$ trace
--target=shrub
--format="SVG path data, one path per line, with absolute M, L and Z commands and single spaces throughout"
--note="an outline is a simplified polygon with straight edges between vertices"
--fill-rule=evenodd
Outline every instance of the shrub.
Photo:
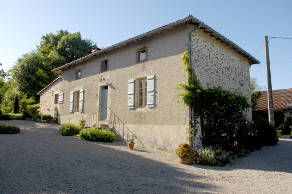
M 288 135 L 290 135 L 291 131 L 292 121 L 292 117 L 287 117 L 284 123 L 284 125 L 283 134 Z
M 24 118 L 23 114 L 19 113 L 10 113 L 6 114 L 2 114 L 0 115 L 0 119 L 5 120 L 19 120 L 24 119 Z
M 176 149 L 176 155 L 179 157 L 194 157 L 196 153 L 194 149 L 192 149 L 190 145 L 187 143 L 180 143 Z
M 11 120 L 22 120 L 24 117 L 22 113 L 9 113 L 8 115 Z
M 235 143 L 233 146 L 234 146 L 234 151 L 236 152 L 240 152 L 244 150 L 251 151 L 258 149 L 262 148 L 260 147 L 262 146 L 260 141 L 259 140 L 258 132 L 253 126 L 251 123 L 246 123 L 248 124 L 242 125 L 240 126 L 237 136 L 238 136 L 237 147 Z
M 61 134 L 61 135 L 66 136 L 71 136 L 79 133 L 80 131 L 81 130 L 79 125 L 77 125 L 70 123 L 65 123 L 67 124 L 62 124 L 59 129 L 59 130 Z
M 291 139 L 292 137 L 292 132 L 291 130 L 290 137 Z
M 80 133 L 81 140 L 82 139 L 91 141 L 106 142 L 112 142 L 116 140 L 116 135 L 112 132 L 111 131 L 106 129 L 104 130 L 96 128 L 88 128 L 86 129 L 82 129 Z
M 24 111 L 23 113 L 26 118 L 34 118 L 34 119 L 38 118 L 39 112 L 39 108 L 40 108 L 39 104 L 35 104 L 33 105 L 28 105 L 26 106 Z
M 276 128 L 270 125 L 268 121 L 265 119 L 259 118 L 253 122 L 253 127 L 257 132 L 258 136 L 258 140 L 261 144 L 262 145 L 267 146 L 276 145 L 278 141 L 278 136 L 276 130 Z
M 41 114 L 39 115 L 41 119 L 41 120 L 48 121 L 52 121 L 54 119 L 51 115 L 47 114 Z
M 0 134 L 13 134 L 18 133 L 20 132 L 20 128 L 16 126 L 13 125 L 9 125 L 0 123 Z
M 215 153 L 213 149 L 204 148 L 202 149 L 197 150 L 197 163 L 205 165 L 215 165 L 216 163 L 215 157 Z
M 35 100 L 31 97 L 32 98 L 26 98 L 28 97 L 24 96 L 19 100 L 20 112 L 22 112 L 22 114 L 25 110 L 27 106 L 27 105 L 31 105 L 35 104 Z
M 282 135 L 282 130 L 278 129 L 276 129 L 276 132 L 279 139 Z
M 206 165 L 210 165 L 223 166 L 230 162 L 234 157 L 234 153 L 230 151 L 226 151 L 219 149 L 203 148 L 205 149 L 200 149 L 198 150 L 197 159 L 197 163 L 199 164 Z
M 79 124 L 82 130 L 83 129 L 85 128 L 86 121 L 84 119 L 80 119 L 82 120 L 79 120 Z

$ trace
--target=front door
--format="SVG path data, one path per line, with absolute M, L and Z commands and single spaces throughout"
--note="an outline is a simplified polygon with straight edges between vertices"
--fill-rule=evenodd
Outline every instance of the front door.
M 107 111 L 108 95 L 108 86 L 102 86 L 100 89 L 100 95 L 99 112 L 99 119 L 102 120 L 106 120 L 107 118 Z

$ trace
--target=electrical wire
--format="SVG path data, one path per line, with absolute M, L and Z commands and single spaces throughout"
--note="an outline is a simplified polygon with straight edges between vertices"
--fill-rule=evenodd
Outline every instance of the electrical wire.
M 280 37 L 272 36 L 268 38 L 272 39 L 276 39 L 274 38 L 287 40 L 292 40 L 292 38 L 290 37 Z

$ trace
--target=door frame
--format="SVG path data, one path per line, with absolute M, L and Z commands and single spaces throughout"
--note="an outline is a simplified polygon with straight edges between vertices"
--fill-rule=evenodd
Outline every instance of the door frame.
M 102 106 L 101 108 L 102 102 L 102 91 L 106 89 L 103 89 L 107 87 L 107 102 L 106 104 L 108 108 L 109 102 L 109 86 L 106 84 L 103 85 L 99 85 L 99 99 L 98 108 L 97 106 L 99 114 L 98 115 L 98 120 L 101 120 L 101 113 L 100 115 L 102 108 L 101 110 Z M 106 112 L 105 119 L 102 120 L 104 121 L 108 119 L 108 111 L 106 107 Z

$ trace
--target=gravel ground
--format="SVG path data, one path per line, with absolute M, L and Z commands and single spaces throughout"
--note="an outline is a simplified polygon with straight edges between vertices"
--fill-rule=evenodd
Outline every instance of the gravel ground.
M 118 143 L 111 144 L 101 143 L 93 143 L 70 137 L 63 137 L 57 132 L 58 125 L 37 123 L 29 121 L 1 121 L 20 126 L 22 130 L 20 134 L 12 135 L 0 135 L 0 193 L 108 193 L 292 193 L 292 141 L 282 139 L 278 146 L 266 147 L 250 154 L 245 158 L 236 160 L 232 164 L 225 167 L 209 167 L 197 165 L 188 166 L 177 164 L 176 157 L 172 154 L 149 149 L 130 151 L 124 146 Z

